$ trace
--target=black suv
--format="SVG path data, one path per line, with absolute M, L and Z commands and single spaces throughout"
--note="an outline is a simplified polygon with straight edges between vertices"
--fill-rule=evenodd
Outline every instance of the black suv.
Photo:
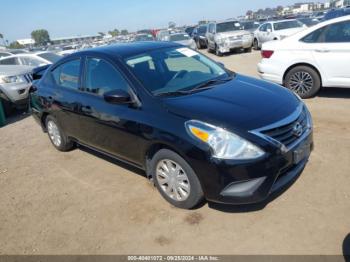
M 237 204 L 259 202 L 297 177 L 306 165 L 313 144 L 311 117 L 305 105 L 296 95 L 280 86 L 234 73 L 196 51 L 175 43 L 159 42 L 141 42 L 104 47 L 78 52 L 65 57 L 50 67 L 32 89 L 31 102 L 33 115 L 48 135 L 54 147 L 61 151 L 71 150 L 78 143 L 146 170 L 147 177 L 152 178 L 161 195 L 172 204 L 181 208 L 192 208 L 205 199 L 218 202 Z
M 208 29 L 208 25 L 202 25 L 198 27 L 193 31 L 193 38 L 196 43 L 198 49 L 202 49 L 207 48 L 208 44 L 207 38 L 206 36 Z

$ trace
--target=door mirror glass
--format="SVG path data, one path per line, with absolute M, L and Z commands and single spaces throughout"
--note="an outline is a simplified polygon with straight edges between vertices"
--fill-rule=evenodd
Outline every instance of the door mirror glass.
M 129 104 L 133 103 L 133 101 L 129 93 L 126 91 L 122 89 L 115 89 L 104 93 L 104 100 L 109 103 L 114 104 Z
M 269 27 L 267 30 L 268 33 L 271 33 L 272 31 Z

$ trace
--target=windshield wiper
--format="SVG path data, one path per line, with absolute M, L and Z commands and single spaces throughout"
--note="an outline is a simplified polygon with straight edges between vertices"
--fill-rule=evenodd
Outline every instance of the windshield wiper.
M 200 84 L 196 86 L 192 89 L 187 91 L 187 92 L 191 93 L 193 92 L 211 88 L 212 86 L 216 84 L 225 83 L 230 81 L 234 78 L 231 76 L 224 79 L 213 79 Z

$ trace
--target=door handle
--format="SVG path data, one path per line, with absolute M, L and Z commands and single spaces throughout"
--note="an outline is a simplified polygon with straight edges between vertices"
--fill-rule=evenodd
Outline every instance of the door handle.
M 319 53 L 326 53 L 330 52 L 330 50 L 326 49 L 316 49 L 315 51 Z

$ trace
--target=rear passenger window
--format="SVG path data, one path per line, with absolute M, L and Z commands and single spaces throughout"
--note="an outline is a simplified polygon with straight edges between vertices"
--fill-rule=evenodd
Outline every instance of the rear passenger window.
M 339 43 L 350 42 L 350 21 L 346 21 L 342 22 L 330 25 L 326 31 L 324 37 L 324 42 L 327 43 Z
M 70 61 L 63 64 L 59 66 L 55 69 L 52 71 L 52 75 L 56 84 L 63 87 L 74 89 L 78 89 L 79 87 L 79 83 L 80 63 L 80 59 Z
M 102 59 L 96 58 L 88 58 L 86 64 L 86 76 L 85 91 L 102 96 L 106 92 L 116 89 L 122 89 L 128 92 L 129 88 L 128 84 L 126 81 L 118 71 L 109 63 Z
M 322 28 L 321 28 L 309 34 L 300 40 L 303 42 L 308 43 L 316 43 L 320 42 L 320 37 L 324 31 L 325 29 L 325 27 L 324 27 Z

